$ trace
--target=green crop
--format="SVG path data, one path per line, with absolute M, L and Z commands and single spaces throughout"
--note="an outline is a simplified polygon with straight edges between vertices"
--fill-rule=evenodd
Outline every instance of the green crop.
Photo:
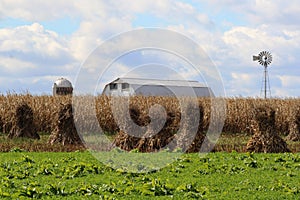
M 0 154 L 0 199 L 24 199 L 28 198 L 45 199 L 148 199 L 161 199 L 300 199 L 300 154 L 261 154 L 239 153 L 211 153 L 202 158 L 197 154 L 184 154 L 174 162 L 161 169 L 145 173 L 129 173 L 122 169 L 114 169 L 99 162 L 89 152 L 57 153 L 53 152 L 49 153 L 10 152 Z M 138 159 L 139 153 L 132 153 L 136 155 Z M 111 152 L 112 156 L 117 152 Z M 132 166 L 138 168 L 138 165 Z

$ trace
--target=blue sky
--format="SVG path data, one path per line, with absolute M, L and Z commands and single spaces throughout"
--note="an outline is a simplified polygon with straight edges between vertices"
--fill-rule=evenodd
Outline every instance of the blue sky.
M 252 56 L 264 50 L 271 51 L 274 59 L 269 69 L 270 80 L 272 95 L 280 97 L 300 97 L 300 73 L 298 56 L 300 52 L 300 2 L 296 0 L 287 1 L 279 0 L 212 0 L 208 1 L 200 0 L 181 1 L 177 0 L 132 0 L 112 0 L 108 1 L 96 0 L 82 1 L 61 0 L 45 1 L 33 0 L 29 1 L 21 0 L 0 0 L 0 94 L 8 91 L 20 93 L 27 91 L 34 94 L 51 94 L 53 82 L 59 77 L 67 77 L 75 84 L 77 73 L 81 66 L 92 52 L 107 39 L 117 34 L 139 28 L 155 27 L 167 29 L 181 33 L 189 37 L 198 43 L 218 68 L 222 77 L 227 96 L 260 96 L 263 68 L 257 63 L 252 61 Z M 128 74 L 139 74 L 131 72 L 136 65 L 149 61 L 149 54 L 133 53 L 117 61 L 107 76 L 105 81 Z M 151 61 L 163 65 L 168 65 L 185 78 L 204 81 L 191 70 L 181 71 L 179 66 L 181 62 L 175 58 L 171 61 L 168 56 L 164 60 L 161 56 L 154 58 L 152 54 Z M 158 72 L 158 67 L 145 70 L 143 74 L 150 77 L 163 74 Z M 142 70 L 137 70 L 140 74 Z

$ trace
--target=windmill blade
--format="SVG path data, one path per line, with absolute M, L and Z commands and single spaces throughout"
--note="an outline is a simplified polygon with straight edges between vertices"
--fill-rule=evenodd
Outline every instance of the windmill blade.
M 272 56 L 269 52 L 268 65 L 271 64 L 272 60 Z
M 270 52 L 266 51 L 263 51 L 259 53 L 258 58 L 259 63 L 264 66 L 270 65 L 272 61 L 272 56 Z

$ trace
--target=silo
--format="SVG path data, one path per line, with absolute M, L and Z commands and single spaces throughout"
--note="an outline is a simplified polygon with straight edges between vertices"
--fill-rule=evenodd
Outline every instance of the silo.
M 73 89 L 72 85 L 70 81 L 64 78 L 61 78 L 57 79 L 53 85 L 53 96 L 58 95 L 72 95 Z

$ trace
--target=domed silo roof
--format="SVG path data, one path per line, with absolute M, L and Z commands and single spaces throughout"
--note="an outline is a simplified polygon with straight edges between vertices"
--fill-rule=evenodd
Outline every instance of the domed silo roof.
M 55 83 L 56 87 L 71 88 L 72 88 L 72 85 L 70 81 L 65 78 L 60 78 L 56 80 Z

